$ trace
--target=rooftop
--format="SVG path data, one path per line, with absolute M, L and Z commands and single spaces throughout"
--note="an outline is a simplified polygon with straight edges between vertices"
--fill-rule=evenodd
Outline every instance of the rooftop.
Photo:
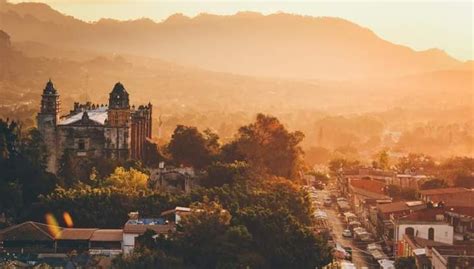
M 36 222 L 29 221 L 23 223 L 8 227 L 0 231 L 0 240 L 4 241 L 13 240 L 22 240 L 27 241 L 31 240 L 40 241 L 51 241 L 55 239 L 55 232 L 60 230 L 63 228 L 56 226 L 54 226 Z
M 61 119 L 59 123 L 59 125 L 69 125 L 77 122 L 83 119 L 83 113 L 87 113 L 89 120 L 91 120 L 101 125 L 104 125 L 107 118 L 107 107 L 103 106 L 105 107 L 97 107 L 99 108 L 83 111 L 82 111 L 76 114 L 66 116 L 66 117 Z
M 411 245 L 412 248 L 423 248 L 428 247 L 430 248 L 434 246 L 449 246 L 449 244 L 439 242 L 432 240 L 425 239 L 420 237 L 411 236 L 406 234 L 404 234 L 403 237 L 408 244 Z
M 425 208 L 425 209 L 414 212 L 413 212 L 398 219 L 399 221 L 428 222 L 446 222 L 444 217 L 444 213 L 446 210 L 446 208 Z
M 89 240 L 93 233 L 99 229 L 93 228 L 64 228 L 56 237 L 56 239 L 61 240 Z
M 365 190 L 366 191 L 378 194 L 385 195 L 384 190 L 385 184 L 381 182 L 375 180 L 363 179 L 355 179 L 350 181 L 350 183 L 353 187 Z
M 95 231 L 92 235 L 90 239 L 90 241 L 110 242 L 112 242 L 122 241 L 123 234 L 123 230 L 121 229 L 100 229 Z
M 460 187 L 453 187 L 451 188 L 443 188 L 437 189 L 421 190 L 419 191 L 421 195 L 429 195 L 448 194 L 454 194 L 458 193 L 473 192 L 469 189 Z
M 400 201 L 396 202 L 379 204 L 377 206 L 378 210 L 383 213 L 390 213 L 406 211 L 411 210 L 415 207 L 421 206 L 425 205 L 420 201 Z

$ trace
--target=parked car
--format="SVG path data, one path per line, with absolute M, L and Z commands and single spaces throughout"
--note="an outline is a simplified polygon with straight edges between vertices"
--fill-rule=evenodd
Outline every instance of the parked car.
M 345 259 L 351 261 L 352 261 L 352 248 L 350 247 L 342 247 L 344 248 L 346 252 L 346 256 Z
M 331 206 L 332 205 L 332 201 L 330 197 L 326 197 L 324 200 L 324 206 Z
M 349 229 L 345 229 L 342 233 L 342 236 L 345 237 L 352 237 L 352 233 Z

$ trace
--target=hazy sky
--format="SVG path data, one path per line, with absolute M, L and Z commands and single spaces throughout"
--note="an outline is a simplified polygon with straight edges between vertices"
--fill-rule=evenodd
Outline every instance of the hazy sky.
M 217 0 L 211 1 L 185 0 L 143 0 L 139 1 L 129 0 L 43 0 L 38 2 L 45 2 L 62 12 L 87 21 L 94 21 L 104 17 L 125 20 L 145 17 L 160 21 L 175 13 L 182 13 L 189 16 L 194 16 L 200 13 L 209 13 L 226 15 L 235 13 L 239 11 L 255 11 L 267 14 L 281 11 L 291 13 L 314 16 L 332 16 L 344 18 L 371 29 L 383 38 L 392 42 L 409 46 L 417 50 L 422 50 L 435 47 L 442 49 L 451 55 L 462 60 L 474 59 L 473 8 L 473 1 L 455 1 L 451 0 L 439 1 L 337 1 L 277 1 L 263 0 L 257 1 L 243 0 L 239 1 Z M 9 2 L 25 2 L 15 0 Z

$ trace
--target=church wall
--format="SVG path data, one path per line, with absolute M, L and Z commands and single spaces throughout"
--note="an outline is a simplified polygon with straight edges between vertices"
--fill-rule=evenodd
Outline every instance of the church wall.
M 66 150 L 69 152 L 72 152 L 74 157 L 87 157 L 89 158 L 102 157 L 105 143 L 104 130 L 104 126 L 59 126 L 59 142 L 62 152 Z

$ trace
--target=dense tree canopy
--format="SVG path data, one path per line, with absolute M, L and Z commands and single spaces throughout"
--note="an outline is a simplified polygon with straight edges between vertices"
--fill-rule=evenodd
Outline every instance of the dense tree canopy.
M 299 144 L 303 140 L 304 136 L 302 132 L 289 132 L 277 118 L 261 114 L 258 114 L 255 122 L 240 128 L 239 129 L 236 139 L 224 148 L 224 158 L 228 160 L 239 160 L 248 162 L 253 168 L 260 170 L 272 175 L 290 178 L 295 178 L 301 169 L 303 152 Z
M 218 141 L 218 136 L 207 129 L 203 135 L 196 127 L 193 127 L 178 125 L 174 131 L 169 144 L 168 149 L 174 161 L 181 165 L 190 166 L 200 169 L 205 167 L 211 163 L 219 146 Z
M 24 133 L 22 131 L 21 125 L 13 121 L 5 121 L 0 119 L 0 192 L 2 199 L 0 199 L 0 212 L 5 212 L 8 218 L 17 218 L 23 211 L 23 207 L 28 207 L 38 199 L 38 195 L 42 194 L 46 194 L 53 190 L 58 181 L 55 176 L 45 171 L 47 156 L 46 147 L 40 134 L 37 129 L 31 129 Z
M 431 179 L 426 181 L 421 184 L 420 189 L 424 190 L 431 189 L 444 188 L 448 186 L 447 182 L 444 180 L 434 178 L 436 179 Z

